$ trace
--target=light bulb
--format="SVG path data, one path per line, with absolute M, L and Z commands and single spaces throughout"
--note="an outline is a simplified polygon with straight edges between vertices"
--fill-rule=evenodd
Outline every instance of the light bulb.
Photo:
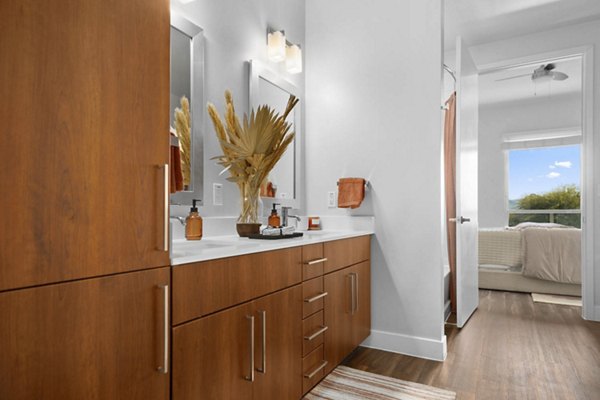
M 267 51 L 268 59 L 273 62 L 280 62 L 284 60 L 286 56 L 286 40 L 284 31 L 275 31 L 268 34 L 268 47 Z
M 294 74 L 302 72 L 302 54 L 300 46 L 295 44 L 286 47 L 286 59 L 285 57 L 286 65 L 286 69 L 288 73 Z

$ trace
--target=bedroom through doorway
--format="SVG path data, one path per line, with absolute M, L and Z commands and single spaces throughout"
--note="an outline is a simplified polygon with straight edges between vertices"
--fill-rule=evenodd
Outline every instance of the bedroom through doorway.
M 534 302 L 548 302 L 570 306 L 581 305 L 582 287 L 582 185 L 583 107 L 583 60 L 581 54 L 552 58 L 542 58 L 480 73 L 479 88 L 479 288 L 513 292 L 530 293 Z

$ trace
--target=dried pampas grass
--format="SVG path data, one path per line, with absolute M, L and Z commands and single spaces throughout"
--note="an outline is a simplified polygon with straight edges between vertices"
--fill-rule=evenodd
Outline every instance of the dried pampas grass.
M 180 145 L 181 160 L 182 168 L 183 182 L 184 186 L 189 188 L 191 180 L 191 120 L 189 100 L 184 95 L 180 100 L 181 108 L 176 108 L 174 113 L 175 121 L 175 126 Z

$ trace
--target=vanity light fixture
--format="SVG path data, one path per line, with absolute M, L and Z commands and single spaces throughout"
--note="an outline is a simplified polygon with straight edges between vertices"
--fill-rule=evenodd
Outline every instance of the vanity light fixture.
M 268 59 L 272 62 L 280 62 L 286 59 L 286 43 L 285 32 L 282 30 L 278 31 L 269 31 L 267 37 L 267 51 Z
M 287 72 L 291 74 L 296 74 L 302 72 L 302 51 L 300 45 L 292 43 L 286 40 L 285 33 L 283 30 L 278 30 L 268 29 L 267 34 L 267 54 L 269 61 L 276 63 L 284 61 Z
M 296 74 L 302 72 L 302 53 L 300 45 L 296 44 L 288 43 L 286 47 L 286 54 L 285 63 L 287 72 L 291 74 Z

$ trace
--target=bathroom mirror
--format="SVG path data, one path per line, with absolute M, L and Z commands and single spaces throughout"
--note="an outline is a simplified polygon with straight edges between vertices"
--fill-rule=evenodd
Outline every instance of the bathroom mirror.
M 203 151 L 204 111 L 204 43 L 203 29 L 179 15 L 172 13 L 171 18 L 170 91 L 170 120 L 171 132 L 176 131 L 179 138 L 171 138 L 171 145 L 178 145 L 180 149 L 183 190 L 171 194 L 171 204 L 191 204 L 193 199 L 203 199 Z M 180 121 L 178 129 L 175 113 L 176 109 L 183 110 L 181 99 L 186 98 L 189 102 L 189 129 L 185 128 L 187 124 Z
M 292 124 L 291 130 L 296 133 L 294 140 L 288 147 L 286 151 L 269 175 L 268 180 L 271 184 L 273 190 L 261 190 L 262 201 L 280 203 L 285 206 L 300 208 L 300 196 L 301 168 L 300 164 L 302 144 L 302 128 L 301 130 L 303 100 L 301 91 L 295 85 L 261 63 L 254 60 L 249 62 L 249 104 L 252 109 L 256 109 L 261 105 L 268 105 L 276 110 L 279 114 L 284 113 L 290 94 L 296 95 L 300 100 L 288 117 L 288 122 Z

